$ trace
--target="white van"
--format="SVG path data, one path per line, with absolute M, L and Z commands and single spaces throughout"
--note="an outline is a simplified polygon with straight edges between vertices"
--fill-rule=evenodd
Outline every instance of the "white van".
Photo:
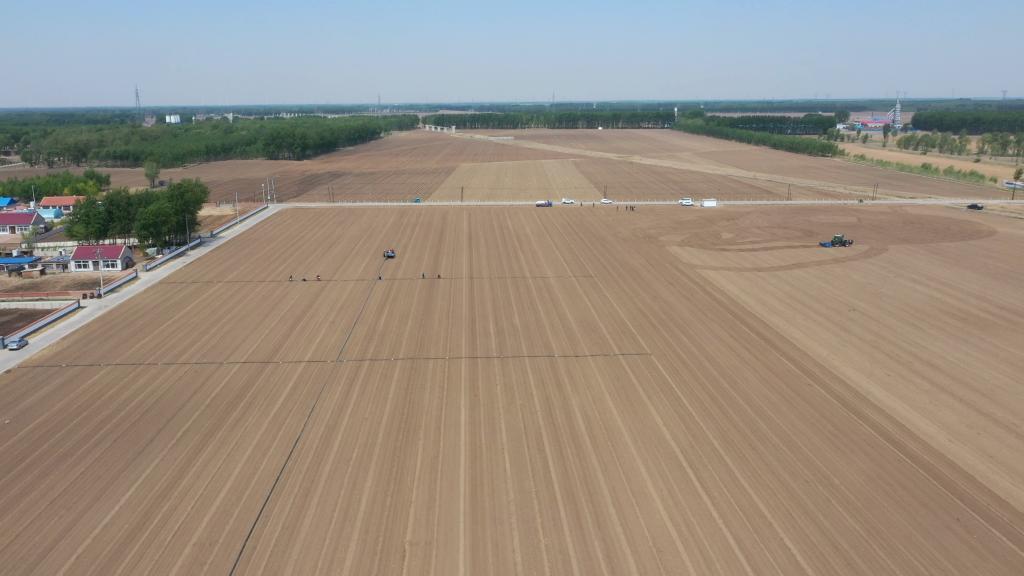
M 702 199 L 701 202 L 701 207 L 717 207 L 718 203 L 717 199 Z

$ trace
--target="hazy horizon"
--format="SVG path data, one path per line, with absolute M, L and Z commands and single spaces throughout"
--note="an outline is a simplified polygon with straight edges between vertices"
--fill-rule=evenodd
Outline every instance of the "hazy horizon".
M 720 5 L 644 1 L 598 6 L 572 1 L 546 3 L 526 0 L 506 9 L 458 0 L 424 6 L 402 0 L 383 9 L 363 0 L 340 6 L 318 1 L 160 0 L 142 6 L 123 0 L 103 0 L 88 4 L 57 0 L 43 13 L 24 2 L 4 6 L 8 45 L 18 47 L 4 63 L 0 108 L 131 107 L 136 84 L 142 90 L 143 106 L 370 105 L 380 96 L 382 104 L 512 103 L 616 101 L 677 101 L 895 98 L 898 92 L 913 98 L 1002 98 L 1024 97 L 1024 78 L 1016 74 L 1021 44 L 1013 35 L 988 32 L 993 21 L 1022 22 L 1024 3 L 986 0 L 965 9 L 961 3 L 910 1 L 901 6 L 870 0 L 852 10 L 800 0 L 788 2 L 731 2 Z

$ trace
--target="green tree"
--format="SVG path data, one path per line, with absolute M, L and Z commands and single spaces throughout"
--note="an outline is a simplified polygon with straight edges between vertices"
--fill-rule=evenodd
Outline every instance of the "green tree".
M 1010 134 L 1005 132 L 997 132 L 992 134 L 989 145 L 992 156 L 1008 156 L 1012 146 L 1012 138 Z
M 883 141 L 882 146 L 885 147 L 887 146 L 887 143 L 892 131 L 892 126 L 888 123 L 883 125 Z
M 1024 168 L 1020 167 L 1019 167 L 1014 171 L 1013 178 L 1016 181 L 1021 181 L 1024 176 Z
M 153 246 L 163 248 L 169 245 L 174 232 L 174 209 L 168 197 L 163 193 L 152 198 L 145 206 L 140 208 L 135 225 L 135 234 L 140 243 L 146 246 Z
M 192 179 L 185 179 L 169 186 L 166 193 L 172 207 L 174 220 L 173 229 L 182 231 L 182 235 L 178 240 L 183 243 L 199 229 L 198 214 L 209 195 L 208 187 L 198 180 Z
M 92 168 L 88 168 L 83 174 L 83 178 L 96 184 L 98 188 L 102 189 L 110 186 L 110 175 L 101 173 Z
M 960 133 L 957 138 L 957 155 L 964 155 L 968 153 L 970 149 L 971 140 L 965 128 Z
M 835 121 L 838 123 L 844 123 L 848 121 L 850 117 L 850 112 L 845 110 L 837 110 L 834 114 Z
M 109 236 L 127 241 L 133 233 L 138 213 L 138 203 L 135 197 L 126 189 L 120 188 L 109 191 L 104 197 L 103 202 L 107 215 Z
M 71 184 L 63 190 L 63 195 L 73 196 L 77 195 L 95 198 L 99 196 L 101 192 L 100 188 L 96 181 L 92 180 L 81 180 Z
M 160 164 L 154 159 L 145 160 L 144 167 L 144 173 L 145 177 L 149 182 L 150 188 L 154 188 L 160 173 Z
M 109 231 L 109 221 L 105 207 L 94 195 L 76 203 L 75 208 L 70 217 L 65 229 L 68 236 L 75 240 L 92 242 L 106 239 Z

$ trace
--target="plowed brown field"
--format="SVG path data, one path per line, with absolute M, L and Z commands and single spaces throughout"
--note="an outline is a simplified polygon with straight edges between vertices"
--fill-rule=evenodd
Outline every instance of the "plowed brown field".
M 598 189 L 620 190 L 623 199 L 659 199 L 716 195 L 726 199 L 761 198 L 776 199 L 785 198 L 791 185 L 793 198 L 833 198 L 841 195 L 872 195 L 877 184 L 879 196 L 898 198 L 942 197 L 955 198 L 1006 198 L 1006 192 L 994 186 L 979 186 L 923 177 L 827 158 L 815 158 L 670 130 L 522 130 L 518 131 L 484 131 L 481 135 L 513 137 L 513 141 L 500 141 L 506 145 L 597 159 L 608 166 L 587 175 Z M 624 180 L 619 171 L 640 173 Z M 651 170 L 663 167 L 668 170 Z
M 206 255 L 0 377 L 0 566 L 8 574 L 780 574 L 1018 575 L 1024 565 L 1023 353 L 1019 347 L 1024 229 L 1020 220 L 943 208 L 641 208 L 634 212 L 587 208 L 350 208 L 285 210 Z M 818 249 L 813 244 L 839 230 L 858 240 L 851 249 Z M 384 248 L 397 249 L 398 259 L 383 260 Z
M 1004 198 L 1007 193 L 993 186 L 978 186 L 912 175 L 833 159 L 809 157 L 669 130 L 523 130 L 519 131 L 484 131 L 456 136 L 420 131 L 397 133 L 383 139 L 302 162 L 257 160 L 215 162 L 161 172 L 161 179 L 200 178 L 211 187 L 211 202 L 225 202 L 262 200 L 262 186 L 269 177 L 275 179 L 278 200 L 307 202 L 348 201 L 410 201 L 417 197 L 438 200 L 535 200 L 568 197 L 593 201 L 605 195 L 616 200 L 676 200 L 683 197 L 753 200 L 861 198 L 877 195 L 882 198 Z M 111 169 L 113 185 L 145 186 L 141 169 Z M 34 169 L 0 170 L 0 178 L 19 177 L 44 172 Z M 490 136 L 512 136 L 513 140 L 489 140 Z

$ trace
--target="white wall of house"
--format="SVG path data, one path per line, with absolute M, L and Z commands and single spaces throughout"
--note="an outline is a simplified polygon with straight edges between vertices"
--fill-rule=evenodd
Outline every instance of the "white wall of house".
M 102 271 L 120 271 L 124 268 L 125 260 L 117 259 L 110 260 L 104 259 L 101 266 L 101 261 L 97 260 L 72 260 L 70 270 L 73 272 L 87 272 L 100 271 L 102 265 Z

